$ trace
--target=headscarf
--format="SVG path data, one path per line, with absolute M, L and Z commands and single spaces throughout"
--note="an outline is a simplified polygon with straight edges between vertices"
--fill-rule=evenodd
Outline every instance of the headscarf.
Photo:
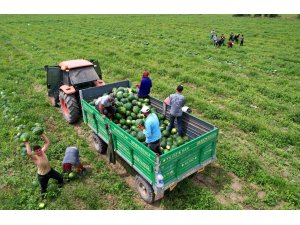
M 143 78 L 147 77 L 151 74 L 147 71 L 144 71 L 143 74 Z

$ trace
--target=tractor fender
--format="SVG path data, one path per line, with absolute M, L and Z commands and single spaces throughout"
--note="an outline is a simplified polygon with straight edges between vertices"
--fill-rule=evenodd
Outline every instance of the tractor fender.
M 105 85 L 105 82 L 102 80 L 97 80 L 95 81 L 94 82 L 94 83 L 96 87 Z
M 68 95 L 71 94 L 75 93 L 76 91 L 74 87 L 73 86 L 63 85 L 58 88 Z

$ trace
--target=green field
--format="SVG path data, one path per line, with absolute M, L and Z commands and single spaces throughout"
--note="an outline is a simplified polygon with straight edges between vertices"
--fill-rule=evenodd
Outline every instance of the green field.
M 265 209 L 300 209 L 300 78 L 300 47 L 299 43 L 300 31 L 300 20 L 295 16 L 283 16 L 279 18 L 240 18 L 229 15 L 0 15 L 0 190 L 0 209 L 37 209 L 40 195 L 39 187 L 31 184 L 37 179 L 35 166 L 28 158 L 21 155 L 19 143 L 13 139 L 18 132 L 17 125 L 24 124 L 30 127 L 37 122 L 45 125 L 48 136 L 51 142 L 48 154 L 52 167 L 60 171 L 65 148 L 70 145 L 76 145 L 80 148 L 81 159 L 88 168 L 88 175 L 69 182 L 60 190 L 53 181 L 49 183 L 46 209 Z M 193 114 L 217 126 L 221 130 L 217 147 L 217 161 L 206 168 L 204 172 L 192 176 L 179 183 L 174 190 L 166 193 L 164 198 L 153 205 L 146 205 L 139 197 L 132 185 L 134 174 L 121 159 L 118 166 L 109 165 L 104 157 L 97 155 L 90 144 L 90 130 L 82 121 L 75 126 L 67 124 L 58 110 L 48 103 L 44 65 L 55 65 L 61 61 L 75 58 L 96 59 L 100 61 L 104 79 L 106 83 L 129 79 L 137 85 L 144 70 L 149 70 L 153 81 L 152 96 L 163 99 L 175 90 L 178 84 L 183 84 L 187 103 L 193 110 Z M 226 47 L 215 48 L 209 37 L 211 29 L 215 29 L 219 37 L 223 32 L 228 39 L 230 32 L 245 34 L 245 42 L 243 47 L 236 44 L 231 50 Z

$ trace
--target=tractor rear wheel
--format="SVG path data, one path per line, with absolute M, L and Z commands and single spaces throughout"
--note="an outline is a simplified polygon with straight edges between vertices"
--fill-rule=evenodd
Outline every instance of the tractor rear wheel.
M 67 95 L 67 94 L 62 91 L 60 91 L 59 96 L 60 103 L 63 115 L 65 119 L 68 123 L 74 123 L 78 121 L 80 117 L 80 108 L 77 100 L 74 94 Z
M 107 150 L 107 143 L 104 142 L 97 134 L 93 132 L 92 135 L 93 145 L 97 152 L 101 154 L 106 154 Z
M 140 195 L 143 200 L 149 204 L 154 202 L 155 196 L 154 191 L 151 185 L 144 179 L 141 176 L 137 175 L 136 175 L 135 180 L 135 187 L 137 191 Z

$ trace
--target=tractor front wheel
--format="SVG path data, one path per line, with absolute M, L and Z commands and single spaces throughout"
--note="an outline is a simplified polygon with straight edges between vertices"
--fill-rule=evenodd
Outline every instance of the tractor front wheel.
M 68 123 L 74 123 L 78 121 L 80 117 L 80 108 L 77 100 L 75 96 L 75 95 L 72 94 L 68 95 L 62 91 L 60 91 L 59 96 L 60 103 L 63 115 L 65 119 Z

